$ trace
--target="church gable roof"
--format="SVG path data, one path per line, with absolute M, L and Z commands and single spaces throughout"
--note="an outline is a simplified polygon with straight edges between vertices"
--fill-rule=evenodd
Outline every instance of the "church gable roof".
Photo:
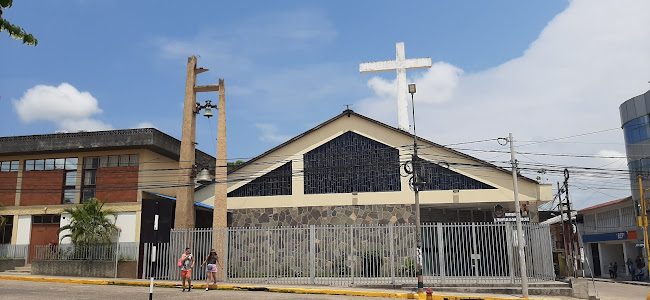
M 271 149 L 229 170 L 228 173 L 233 173 L 240 169 L 245 167 L 274 152 L 290 144 L 295 142 L 304 137 L 342 118 L 354 116 L 403 135 L 413 138 L 413 134 L 399 129 L 389 125 L 373 119 L 357 113 L 352 110 L 347 109 L 340 114 L 306 131 Z M 447 147 L 433 142 L 418 136 L 418 141 L 428 144 L 432 146 L 455 154 L 463 158 L 472 160 L 485 165 L 493 167 L 493 168 L 506 173 L 511 173 L 511 171 L 500 167 L 488 162 Z M 535 180 L 519 175 L 519 177 L 530 182 L 539 183 Z

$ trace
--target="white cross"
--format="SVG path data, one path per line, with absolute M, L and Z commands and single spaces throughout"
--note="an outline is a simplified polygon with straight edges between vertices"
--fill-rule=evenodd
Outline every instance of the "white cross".
M 396 44 L 396 60 L 361 63 L 359 69 L 361 73 L 366 73 L 390 71 L 397 71 L 397 87 L 398 121 L 398 128 L 405 131 L 409 131 L 408 104 L 407 100 L 408 96 L 408 92 L 406 80 L 406 69 L 413 69 L 432 68 L 431 58 L 425 58 L 405 59 L 404 43 L 401 42 Z

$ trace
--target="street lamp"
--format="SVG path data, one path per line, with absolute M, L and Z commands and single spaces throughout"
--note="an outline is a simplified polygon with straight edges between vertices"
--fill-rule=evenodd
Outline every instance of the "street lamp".
M 408 85 L 408 91 L 411 95 L 412 101 L 414 140 L 414 150 L 412 158 L 413 173 L 412 182 L 415 200 L 416 220 L 416 250 L 417 260 L 416 273 L 418 281 L 418 295 L 424 292 L 422 268 L 422 246 L 421 227 L 420 216 L 419 193 L 419 187 L 425 183 L 420 181 L 418 174 L 419 166 L 419 160 L 417 152 L 417 139 L 415 122 L 414 95 L 416 91 L 416 85 L 412 83 Z

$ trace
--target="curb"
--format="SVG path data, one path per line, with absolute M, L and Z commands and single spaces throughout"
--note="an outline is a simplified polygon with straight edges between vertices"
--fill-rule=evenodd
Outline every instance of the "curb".
M 521 298 L 485 296 L 467 296 L 445 295 L 435 294 L 428 298 L 426 294 L 421 294 L 397 292 L 379 292 L 329 289 L 307 288 L 277 287 L 249 286 L 243 285 L 217 285 L 217 288 L 210 289 L 228 290 L 264 291 L 282 293 L 309 294 L 341 295 L 403 299 L 434 300 L 521 300 Z M 39 282 L 62 283 L 84 284 L 99 285 L 143 286 L 149 286 L 150 282 L 125 280 L 80 279 L 56 278 L 0 275 L 0 280 L 14 280 Z M 154 287 L 180 288 L 180 283 L 162 282 L 154 282 Z M 196 288 L 205 288 L 206 284 L 192 284 Z M 535 298 L 535 300 L 558 300 L 551 298 Z
M 649 286 L 650 288 L 650 283 L 646 282 L 630 281 L 616 281 L 605 279 L 599 278 L 595 278 L 592 280 L 602 282 L 616 283 L 633 285 L 642 286 Z

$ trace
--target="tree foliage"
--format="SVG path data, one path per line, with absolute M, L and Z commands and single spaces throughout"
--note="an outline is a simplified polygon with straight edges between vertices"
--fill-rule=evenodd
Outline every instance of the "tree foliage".
M 238 160 L 234 162 L 228 162 L 227 165 L 230 166 L 237 166 L 242 164 L 246 162 L 245 161 L 239 160 Z
M 71 232 L 65 235 L 61 239 L 69 237 L 74 245 L 83 246 L 93 244 L 106 244 L 111 243 L 111 239 L 117 231 L 117 226 L 107 217 L 111 215 L 116 217 L 117 213 L 111 210 L 102 210 L 105 203 L 93 198 L 74 208 L 68 208 L 63 211 L 71 215 L 72 219 L 70 223 L 60 228 L 57 233 L 67 230 Z
M 2 17 L 3 10 L 8 8 L 12 6 L 14 0 L 0 0 L 0 32 L 1 32 L 6 30 L 13 39 L 22 40 L 24 44 L 33 45 L 37 45 L 38 41 L 33 35 L 28 33 L 22 28 L 16 25 L 11 24 L 11 23 Z

